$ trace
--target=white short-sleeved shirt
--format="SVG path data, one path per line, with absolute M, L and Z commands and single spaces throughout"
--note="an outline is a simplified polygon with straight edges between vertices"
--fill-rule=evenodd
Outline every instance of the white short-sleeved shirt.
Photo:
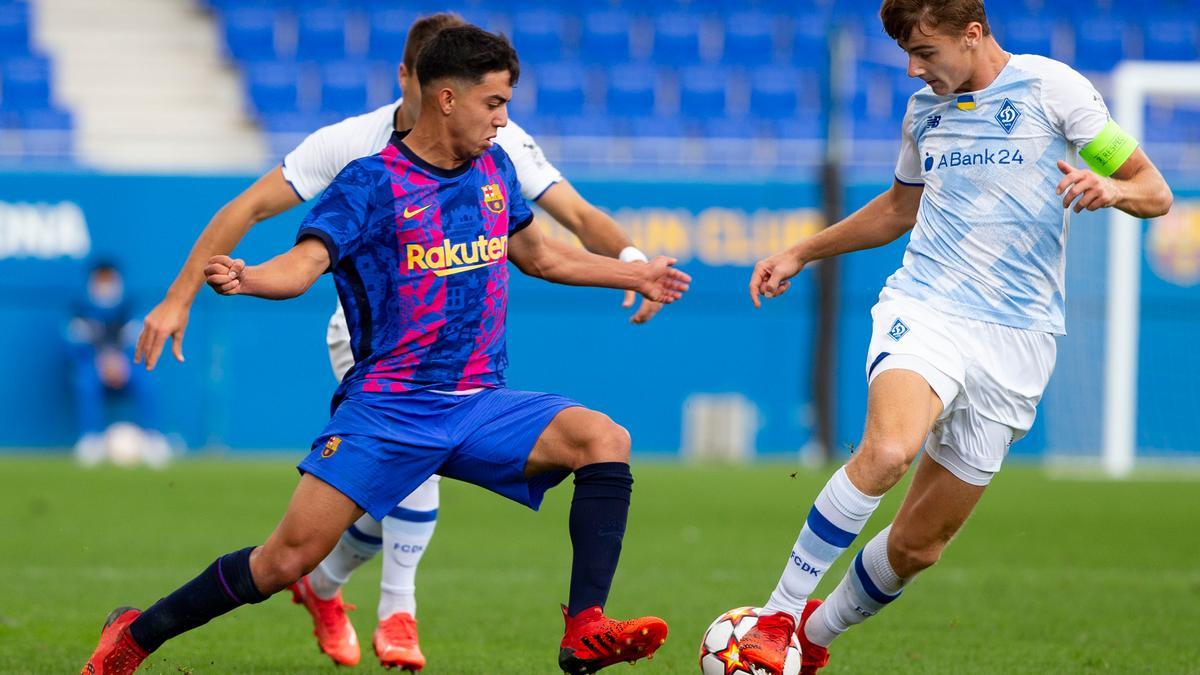
M 355 159 L 376 154 L 386 146 L 394 130 L 395 113 L 402 99 L 372 111 L 321 128 L 311 134 L 284 158 L 281 172 L 302 200 L 309 200 L 321 193 L 345 166 Z M 547 159 L 533 138 L 511 119 L 506 126 L 498 129 L 495 141 L 509 156 L 516 168 L 522 194 L 526 199 L 536 200 L 551 186 L 564 178 Z
M 1070 210 L 1064 209 L 1055 188 L 1063 176 L 1056 164 L 1059 159 L 1070 162 L 1076 151 L 1094 140 L 1109 121 L 1108 108 L 1088 80 L 1065 64 L 1040 56 L 1014 54 L 993 83 L 983 90 L 969 94 L 976 106 L 959 105 L 960 94 L 938 96 L 927 86 L 911 96 L 904 120 L 901 149 L 895 175 L 900 183 L 925 186 L 917 220 L 900 268 L 885 284 L 949 314 L 1059 335 L 1065 333 L 1064 257 Z

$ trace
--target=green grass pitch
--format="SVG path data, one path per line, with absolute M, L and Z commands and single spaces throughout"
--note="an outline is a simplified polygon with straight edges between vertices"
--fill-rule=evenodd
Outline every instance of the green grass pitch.
M 1200 673 L 1200 482 L 1052 481 L 1033 467 L 1011 466 L 1001 473 L 972 519 L 938 565 L 920 577 L 892 607 L 835 643 L 829 673 Z M 260 542 L 277 521 L 297 477 L 286 459 L 259 461 L 192 460 L 163 471 L 105 469 L 85 472 L 63 459 L 4 458 L 0 468 L 0 673 L 76 673 L 94 645 L 101 622 L 111 608 L 120 604 L 147 605 L 229 550 Z M 808 507 L 827 474 L 778 465 L 726 468 L 647 463 L 639 466 L 628 535 L 609 610 L 618 618 L 654 612 L 669 620 L 672 635 L 655 660 L 615 673 L 696 673 L 698 640 L 707 622 L 729 607 L 763 602 L 773 586 Z M 420 630 L 430 673 L 554 673 L 570 554 L 566 518 L 572 489 L 566 483 L 554 491 L 537 515 L 471 486 L 445 481 L 439 529 L 419 573 Z M 149 659 L 144 673 L 318 673 L 336 670 L 316 649 L 306 614 L 282 594 L 259 606 L 240 609 L 168 644 Z M 370 563 L 351 580 L 345 596 L 361 608 L 351 615 L 365 648 L 359 671 L 380 671 L 370 651 L 380 566 Z M 868 526 L 868 534 L 881 528 L 898 506 L 901 489 L 895 490 Z M 820 596 L 837 584 L 849 555 L 817 590 Z

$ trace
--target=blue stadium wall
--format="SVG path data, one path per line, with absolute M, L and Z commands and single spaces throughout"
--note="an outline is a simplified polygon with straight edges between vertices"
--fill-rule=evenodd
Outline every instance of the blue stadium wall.
M 819 228 L 818 191 L 812 183 L 591 180 L 575 183 L 594 202 L 612 210 L 648 252 L 674 255 L 695 280 L 690 295 L 646 326 L 631 326 L 617 291 L 558 287 L 514 273 L 509 306 L 510 385 L 563 393 L 606 412 L 630 429 L 639 451 L 674 452 L 680 447 L 684 403 L 690 394 L 740 392 L 758 407 L 760 453 L 786 455 L 804 446 L 811 434 L 811 349 L 815 329 L 812 275 L 802 275 L 788 295 L 755 312 L 745 291 L 752 262 Z M 77 434 L 62 335 L 72 301 L 80 297 L 90 259 L 115 259 L 123 268 L 129 293 L 143 312 L 159 300 L 210 215 L 248 183 L 248 177 L 164 177 L 27 173 L 0 175 L 0 355 L 4 384 L 0 389 L 0 448 L 63 448 L 72 444 Z M 329 279 L 324 277 L 305 297 L 285 302 L 219 297 L 204 289 L 196 301 L 185 341 L 186 364 L 165 359 L 154 374 L 166 431 L 180 434 L 190 448 L 304 450 L 328 417 L 328 399 L 335 385 L 324 345 L 325 327 L 336 297 Z M 1172 369 L 1200 327 L 1200 202 L 1200 188 L 1180 191 L 1179 214 L 1148 234 L 1143 276 L 1142 373 Z M 848 445 L 858 440 L 865 404 L 864 362 L 871 306 L 883 280 L 900 262 L 904 240 L 888 247 L 844 258 L 836 367 L 837 437 Z M 1175 377 L 1170 388 L 1142 377 L 1139 442 L 1200 452 L 1191 419 L 1164 419 L 1157 411 L 1194 399 L 1189 377 Z M 257 226 L 236 252 L 253 263 L 289 247 L 305 207 Z M 856 208 L 886 186 L 871 184 L 850 186 L 846 203 Z M 1042 422 L 1013 452 L 1037 455 L 1045 444 Z M 1104 226 L 1099 216 L 1076 218 L 1072 228 Z

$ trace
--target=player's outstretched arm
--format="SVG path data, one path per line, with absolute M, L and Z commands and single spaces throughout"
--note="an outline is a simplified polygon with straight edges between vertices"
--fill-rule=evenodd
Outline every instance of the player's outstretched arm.
M 784 294 L 790 287 L 790 279 L 811 262 L 850 252 L 883 246 L 894 241 L 912 229 L 915 223 L 924 186 L 915 186 L 894 182 L 892 187 L 843 220 L 771 257 L 759 261 L 752 272 L 748 291 L 755 307 L 761 307 L 761 297 L 771 298 Z
M 648 299 L 665 304 L 679 299 L 688 289 L 691 279 L 689 275 L 673 267 L 675 259 L 659 256 L 647 263 L 624 263 L 614 259 L 596 255 L 544 237 L 536 223 L 531 223 L 509 239 L 508 257 L 523 273 L 559 284 L 603 287 L 636 291 Z
M 173 340 L 172 351 L 177 361 L 184 362 L 183 339 L 189 318 L 191 304 L 205 280 L 204 269 L 214 255 L 228 254 L 256 223 L 289 209 L 302 202 L 283 176 L 281 168 L 277 166 L 224 206 L 215 214 L 198 238 L 182 268 L 163 299 L 146 317 L 135 347 L 135 362 L 144 362 L 148 370 L 153 370 L 168 339 Z
M 1139 218 L 1152 218 L 1162 216 L 1168 212 L 1173 202 L 1172 191 L 1159 171 L 1141 148 L 1137 148 L 1109 177 L 1105 177 L 1088 168 L 1076 168 L 1061 159 L 1058 163 L 1058 168 L 1064 175 L 1056 190 L 1056 194 L 1063 195 L 1063 209 L 1072 208 L 1076 214 L 1085 209 L 1092 211 L 1102 208 L 1113 207 Z
M 613 258 L 621 258 L 627 262 L 646 262 L 644 255 L 633 246 L 633 242 L 612 217 L 588 201 L 565 179 L 549 187 L 538 200 L 538 205 L 559 223 L 575 235 L 589 252 Z M 661 304 L 645 299 L 630 319 L 631 323 L 638 324 L 645 323 L 655 316 L 661 308 Z M 623 304 L 625 308 L 633 307 L 636 293 L 627 291 Z M 636 260 L 629 258 L 627 252 L 635 252 Z
M 287 252 L 257 266 L 246 266 L 244 260 L 222 255 L 212 257 L 203 271 L 208 285 L 221 295 L 244 295 L 279 300 L 292 298 L 303 294 L 330 266 L 330 257 L 323 241 L 314 237 L 308 237 L 303 239 Z

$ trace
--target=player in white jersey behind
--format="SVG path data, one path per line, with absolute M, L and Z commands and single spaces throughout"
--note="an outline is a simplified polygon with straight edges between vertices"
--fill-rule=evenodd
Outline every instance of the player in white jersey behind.
M 1148 158 L 1110 118 L 1101 98 L 1087 80 L 1065 65 L 1043 57 L 1005 53 L 990 34 L 982 0 L 885 0 L 880 11 L 885 30 L 909 56 L 908 73 L 929 85 L 912 96 L 903 125 L 901 151 L 892 187 L 843 221 L 757 264 L 748 285 L 753 304 L 786 293 L 791 279 L 812 261 L 887 244 L 912 230 L 901 268 L 888 279 L 872 312 L 874 325 L 865 369 L 869 384 L 867 420 L 858 450 L 819 493 L 793 548 L 780 580 L 765 607 L 769 611 L 741 641 L 741 656 L 757 673 L 781 674 L 789 638 L 796 631 L 802 646 L 802 673 L 813 673 L 828 663 L 828 647 L 836 636 L 881 610 L 921 571 L 933 565 L 974 508 L 1011 445 L 1028 431 L 1055 360 L 1055 335 L 1064 333 L 1063 281 L 1068 212 L 1113 207 L 1139 217 L 1159 217 L 1171 207 L 1172 192 Z M 858 535 L 885 493 L 900 480 L 923 447 L 925 453 L 893 522 L 868 542 L 824 603 L 809 597 L 825 572 Z M 1078 149 L 1089 168 L 1075 168 L 1066 162 Z
M 173 357 L 183 362 L 182 341 L 193 299 L 204 282 L 203 268 L 212 256 L 229 253 L 254 224 L 319 195 L 348 163 L 384 148 L 394 131 L 411 129 L 421 103 L 414 66 L 419 49 L 443 28 L 465 24 L 460 16 L 443 13 L 420 18 L 410 28 L 398 74 L 404 99 L 378 109 L 317 130 L 285 157 L 282 163 L 221 209 L 203 231 L 163 301 L 148 314 L 136 347 L 136 358 L 153 370 L 168 338 L 173 340 Z M 336 664 L 353 665 L 360 661 L 360 647 L 339 591 L 352 572 L 383 549 L 385 553 L 378 616 L 373 645 L 382 665 L 419 671 L 425 664 L 416 629 L 415 577 L 417 566 L 433 534 L 439 503 L 438 476 L 434 476 L 410 495 L 381 523 L 366 514 L 347 531 L 335 549 L 317 569 L 293 587 L 294 601 L 304 605 L 313 618 L 318 645 Z M 583 198 L 547 160 L 533 138 L 511 120 L 495 137 L 514 163 L 523 194 L 578 237 L 589 251 L 627 261 L 647 261 L 613 219 Z M 327 338 L 333 370 L 339 382 L 354 362 L 343 312 L 340 304 L 329 323 Z M 641 324 L 651 319 L 662 306 L 645 300 L 629 320 Z M 631 308 L 635 296 L 629 292 L 623 305 Z

